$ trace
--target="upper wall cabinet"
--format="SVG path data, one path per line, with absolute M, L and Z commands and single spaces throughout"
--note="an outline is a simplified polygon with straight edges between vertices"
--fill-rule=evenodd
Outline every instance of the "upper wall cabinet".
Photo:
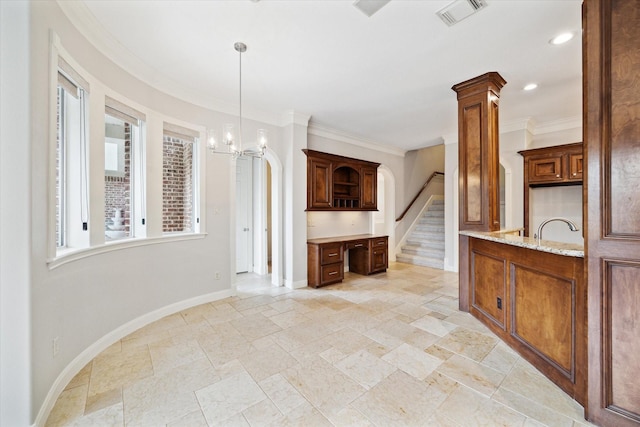
M 525 235 L 530 237 L 530 188 L 573 185 L 579 185 L 583 183 L 583 143 L 578 143 L 568 144 L 521 151 L 524 162 L 524 181 L 523 190 Z
M 521 151 L 519 153 L 524 157 L 524 186 L 532 186 L 571 185 L 582 184 L 583 175 L 582 171 L 583 157 L 582 143 L 569 144 Z
M 377 210 L 377 169 L 380 163 L 376 163 L 305 149 L 303 151 L 307 157 L 307 210 L 358 210 L 362 211 Z

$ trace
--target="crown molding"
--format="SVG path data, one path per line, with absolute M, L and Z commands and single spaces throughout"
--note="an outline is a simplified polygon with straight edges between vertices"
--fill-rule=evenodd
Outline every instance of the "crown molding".
M 308 133 L 313 135 L 351 144 L 361 147 L 398 156 L 404 157 L 407 151 L 401 148 L 384 145 L 357 137 L 338 130 L 333 129 L 311 122 L 308 128 Z
M 575 116 L 542 123 L 536 125 L 534 129 L 533 135 L 539 135 L 561 131 L 571 129 L 582 128 L 583 124 L 582 120 L 583 120 L 582 116 Z
M 539 135 L 583 127 L 582 126 L 582 116 L 573 116 L 545 122 L 539 123 L 530 118 L 523 118 L 512 120 L 499 125 L 499 133 L 506 133 L 515 131 L 526 130 L 532 135 Z
M 499 133 L 507 133 L 517 131 L 526 130 L 532 134 L 535 126 L 535 122 L 531 118 L 527 117 L 528 118 L 521 118 L 502 123 L 499 124 Z
M 293 110 L 289 110 L 282 115 L 282 119 L 279 125 L 283 127 L 291 124 L 300 125 L 305 127 L 309 127 L 309 122 L 312 116 L 307 114 L 297 112 Z

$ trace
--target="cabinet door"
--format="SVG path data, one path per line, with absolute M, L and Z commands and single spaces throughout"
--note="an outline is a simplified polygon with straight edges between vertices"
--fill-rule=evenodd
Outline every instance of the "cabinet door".
M 372 239 L 371 242 L 370 254 L 371 258 L 370 263 L 370 273 L 384 271 L 388 268 L 388 243 L 387 238 L 379 238 L 377 239 Z
M 387 269 L 388 261 L 388 252 L 386 248 L 382 249 L 374 249 L 371 254 L 372 258 L 371 273 L 376 272 L 383 271 Z
M 582 152 L 577 154 L 569 154 L 569 180 L 578 180 L 582 181 L 583 177 L 583 156 Z
M 307 209 L 328 208 L 332 208 L 332 195 L 331 162 L 322 159 L 308 158 L 308 186 L 309 190 L 307 196 L 308 196 Z
M 562 155 L 552 157 L 536 158 L 529 159 L 529 183 L 535 183 L 559 181 L 563 181 L 562 164 Z
M 362 182 L 361 187 L 361 200 L 362 208 L 364 209 L 377 210 L 377 169 L 368 167 L 363 167 L 361 175 Z

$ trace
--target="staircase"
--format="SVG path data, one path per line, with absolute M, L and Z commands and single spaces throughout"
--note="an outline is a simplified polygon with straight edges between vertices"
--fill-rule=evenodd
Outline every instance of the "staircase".
M 401 249 L 401 253 L 396 255 L 397 261 L 407 263 L 440 269 L 444 269 L 444 200 L 433 200 L 421 217 L 416 223 L 407 238 L 406 243 Z

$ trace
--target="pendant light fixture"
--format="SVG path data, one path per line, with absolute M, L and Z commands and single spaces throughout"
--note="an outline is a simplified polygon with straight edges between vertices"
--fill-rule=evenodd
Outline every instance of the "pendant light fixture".
M 255 145 L 248 149 L 243 149 L 242 132 L 242 53 L 246 52 L 247 48 L 246 44 L 240 42 L 236 42 L 233 47 L 239 54 L 239 110 L 238 131 L 236 136 L 235 127 L 233 123 L 224 124 L 222 140 L 218 140 L 217 132 L 213 129 L 207 130 L 207 146 L 210 152 L 216 154 L 226 154 L 231 155 L 235 158 L 241 156 L 258 157 L 262 157 L 267 147 L 268 137 L 268 133 L 266 129 L 258 129 L 257 133 L 257 137 Z

